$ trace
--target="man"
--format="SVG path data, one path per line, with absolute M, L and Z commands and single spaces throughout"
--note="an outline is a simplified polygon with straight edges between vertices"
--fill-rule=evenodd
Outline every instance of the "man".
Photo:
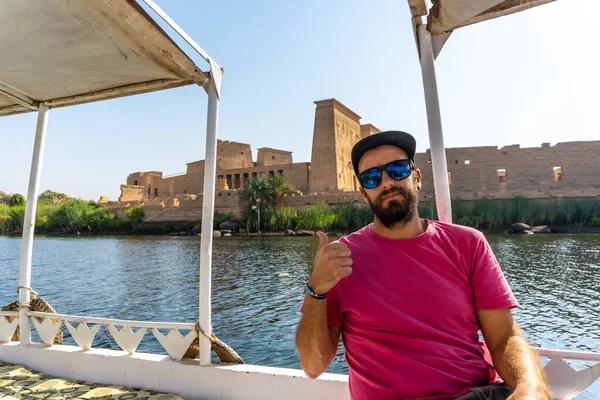
M 421 219 L 418 214 L 418 192 L 421 188 L 421 171 L 414 166 L 415 139 L 405 132 L 389 131 L 369 136 L 358 142 L 352 149 L 352 163 L 361 186 L 360 193 L 376 215 L 373 223 L 330 244 L 325 234 L 319 232 L 320 244 L 308 283 L 296 340 L 303 370 L 312 379 L 325 371 L 335 356 L 341 335 L 344 343 L 349 371 L 349 386 L 352 399 L 413 399 L 436 400 L 463 399 L 486 400 L 551 400 L 537 355 L 524 338 L 513 320 L 511 309 L 519 306 L 484 236 L 476 230 L 446 223 Z M 495 366 L 485 360 L 485 349 L 479 341 L 480 329 Z M 504 382 L 496 381 L 496 370 Z

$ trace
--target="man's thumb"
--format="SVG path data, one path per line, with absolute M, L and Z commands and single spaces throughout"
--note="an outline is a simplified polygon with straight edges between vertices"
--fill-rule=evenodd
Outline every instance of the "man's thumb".
M 318 231 L 317 234 L 319 237 L 319 249 L 320 249 L 324 246 L 329 243 L 329 242 L 328 238 L 326 234 L 320 231 Z

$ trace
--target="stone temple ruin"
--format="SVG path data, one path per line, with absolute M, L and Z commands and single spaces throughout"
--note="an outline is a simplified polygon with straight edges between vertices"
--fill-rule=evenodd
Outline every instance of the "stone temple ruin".
M 293 162 L 292 151 L 269 148 L 258 148 L 257 160 L 253 162 L 250 144 L 218 140 L 215 210 L 240 216 L 246 208 L 238 195 L 250 178 L 283 172 L 298 192 L 284 197 L 283 203 L 293 208 L 305 208 L 316 202 L 338 204 L 349 201 L 362 202 L 350 157 L 351 148 L 360 138 L 380 132 L 373 124 L 360 124 L 361 117 L 336 99 L 315 101 L 316 106 L 311 158 L 310 162 Z M 522 148 L 518 145 L 501 147 L 491 146 L 446 149 L 448 172 L 452 198 L 471 200 L 483 198 L 492 199 L 510 199 L 518 196 L 542 199 L 557 197 L 587 197 L 600 196 L 600 180 L 597 175 L 600 165 L 600 141 L 566 142 L 550 146 L 548 142 L 537 148 Z M 201 219 L 204 172 L 204 160 L 189 162 L 185 173 L 166 175 L 158 171 L 135 172 L 129 175 L 125 184 L 121 186 L 121 195 L 117 202 L 102 200 L 118 213 L 129 207 L 142 204 L 148 221 L 187 221 Z M 420 193 L 420 201 L 433 201 L 435 197 L 429 150 L 415 155 L 416 166 L 423 172 L 423 189 Z

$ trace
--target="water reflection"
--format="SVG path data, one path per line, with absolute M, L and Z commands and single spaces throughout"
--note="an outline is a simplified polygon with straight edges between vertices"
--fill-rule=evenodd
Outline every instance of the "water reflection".
M 183 322 L 195 322 L 198 314 L 199 237 L 125 237 L 67 238 L 40 237 L 35 239 L 32 278 L 33 287 L 60 312 L 71 314 L 126 319 Z M 295 329 L 300 316 L 298 311 L 318 241 L 314 238 L 288 237 L 250 238 L 232 237 L 215 239 L 213 259 L 213 326 L 217 335 L 237 350 L 246 362 L 267 365 L 298 368 L 299 362 L 294 345 Z M 591 235 L 564 236 L 552 235 L 492 236 L 487 237 L 520 303 L 520 308 L 515 311 L 516 319 L 531 342 L 536 346 L 587 351 L 600 350 L 600 296 L 598 292 L 600 285 L 600 237 Z M 3 305 L 16 299 L 20 245 L 19 238 L 0 237 L 0 301 Z M 118 348 L 106 330 L 97 335 L 94 347 Z M 151 334 L 147 334 L 140 351 L 162 352 L 161 347 Z M 347 372 L 341 348 L 329 372 Z M 579 399 L 597 398 L 600 393 L 599 383 Z M 66 343 L 75 344 L 65 330 Z M 289 277 L 277 278 L 281 272 L 289 272 Z M 581 368 L 585 363 L 573 363 L 574 367 Z

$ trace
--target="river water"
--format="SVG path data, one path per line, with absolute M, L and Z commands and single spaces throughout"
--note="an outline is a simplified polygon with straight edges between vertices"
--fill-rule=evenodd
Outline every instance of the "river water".
M 198 314 L 199 237 L 160 237 L 111 236 L 107 237 L 35 237 L 31 286 L 60 313 L 111 318 L 169 322 L 196 322 Z M 318 241 L 316 237 L 223 237 L 214 239 L 213 256 L 213 326 L 217 336 L 238 351 L 247 363 L 284 367 L 299 368 L 299 360 L 294 344 L 295 329 L 300 318 L 299 307 Z M 532 344 L 541 347 L 600 352 L 600 235 L 530 235 L 516 236 L 488 235 L 488 239 L 520 303 L 520 308 L 515 311 L 515 318 Z M 0 305 L 16 300 L 20 246 L 20 238 L 0 236 Z M 119 349 L 106 330 L 101 330 L 95 339 L 94 347 Z M 138 351 L 163 352 L 161 346 L 148 332 Z M 342 373 L 348 372 L 341 349 L 328 371 Z M 588 400 L 600 398 L 600 381 L 577 399 Z M 65 344 L 74 344 L 65 328 Z M 574 368 L 579 369 L 590 364 L 573 362 Z M 290 277 L 276 277 L 285 271 Z

